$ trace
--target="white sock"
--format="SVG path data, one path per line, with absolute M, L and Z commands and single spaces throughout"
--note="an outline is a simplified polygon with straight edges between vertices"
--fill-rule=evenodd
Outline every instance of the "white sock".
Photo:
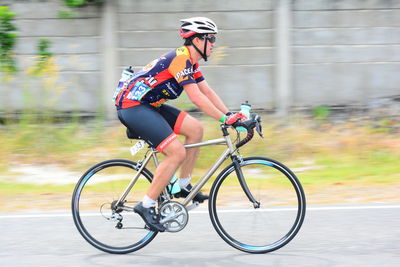
M 184 178 L 180 178 L 179 181 L 180 188 L 186 188 L 186 186 L 190 184 L 191 178 L 190 174 L 188 177 Z
M 143 207 L 146 208 L 155 207 L 156 201 L 152 199 L 146 195 L 145 195 L 142 202 Z

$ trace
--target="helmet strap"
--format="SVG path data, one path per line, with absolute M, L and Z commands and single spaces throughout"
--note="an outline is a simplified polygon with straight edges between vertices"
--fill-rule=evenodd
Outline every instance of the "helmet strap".
M 208 41 L 208 39 L 205 39 L 204 47 L 204 51 L 203 55 L 202 55 L 205 61 L 207 61 L 207 56 L 206 52 Z
M 206 52 L 207 42 L 208 40 L 206 39 L 204 47 L 204 52 L 201 52 L 199 48 L 193 43 L 193 39 L 190 39 L 190 41 L 193 46 L 196 50 L 202 57 L 206 62 L 207 60 Z

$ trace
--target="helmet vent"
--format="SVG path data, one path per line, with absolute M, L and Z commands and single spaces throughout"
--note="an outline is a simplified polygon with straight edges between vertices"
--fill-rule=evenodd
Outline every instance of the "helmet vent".
M 199 26 L 198 29 L 205 30 L 213 30 L 208 27 L 204 26 Z
M 216 25 L 211 19 L 204 17 L 194 17 L 192 18 L 182 19 L 181 21 L 180 34 L 183 38 L 187 38 L 194 35 L 195 33 L 200 34 L 210 34 L 208 33 L 217 34 L 218 30 Z

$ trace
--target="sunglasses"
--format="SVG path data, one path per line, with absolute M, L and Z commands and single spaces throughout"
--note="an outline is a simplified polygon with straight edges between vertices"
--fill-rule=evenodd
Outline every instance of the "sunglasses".
M 206 35 L 202 37 L 202 39 L 207 40 L 211 43 L 215 43 L 216 41 L 216 36 L 210 36 Z

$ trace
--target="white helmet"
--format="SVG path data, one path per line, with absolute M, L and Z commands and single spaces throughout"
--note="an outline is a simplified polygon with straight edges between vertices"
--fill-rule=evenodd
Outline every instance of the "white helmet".
M 206 33 L 217 34 L 218 32 L 217 26 L 211 19 L 204 17 L 191 17 L 193 18 L 189 18 L 180 20 L 182 24 L 180 28 L 180 35 L 184 38 L 188 38 L 196 34 L 208 34 Z

